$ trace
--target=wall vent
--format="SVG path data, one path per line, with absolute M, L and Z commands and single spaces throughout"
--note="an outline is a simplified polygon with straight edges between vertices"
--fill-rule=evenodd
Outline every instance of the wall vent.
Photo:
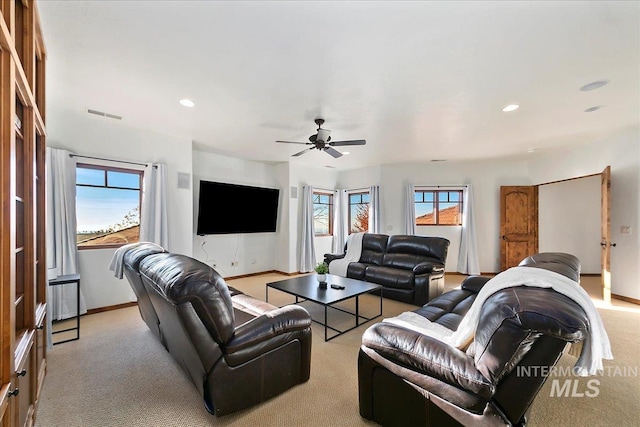
M 122 116 L 120 116 L 92 109 L 87 109 L 87 113 L 100 116 L 109 118 L 117 120 L 122 120 Z

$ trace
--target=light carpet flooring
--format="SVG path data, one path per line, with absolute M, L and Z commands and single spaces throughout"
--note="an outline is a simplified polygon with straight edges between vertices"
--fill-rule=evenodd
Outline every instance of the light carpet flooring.
M 278 426 L 376 426 L 359 416 L 357 385 L 357 356 L 362 334 L 371 323 L 363 325 L 329 342 L 324 342 L 324 329 L 314 323 L 310 380 L 268 401 L 249 409 L 217 419 L 205 410 L 200 395 L 178 366 L 150 332 L 140 317 L 137 306 L 82 317 L 82 334 L 80 340 L 54 346 L 47 354 L 48 370 L 36 414 L 35 427 L 134 426 Z M 640 426 L 640 379 L 638 375 L 640 343 L 640 306 L 618 301 L 606 306 L 599 297 L 599 278 L 587 277 L 582 280 L 583 285 L 592 295 L 602 317 L 613 347 L 614 361 L 605 361 L 605 365 L 636 374 L 624 376 L 605 375 L 599 378 L 598 395 L 594 397 L 551 397 L 552 380 L 547 381 L 533 405 L 529 426 Z M 259 299 L 265 299 L 265 283 L 287 278 L 276 273 L 228 281 L 231 285 Z M 383 317 L 390 317 L 416 307 L 385 298 L 383 306 Z M 378 308 L 377 296 L 362 296 L 361 309 L 373 314 Z M 293 297 L 270 290 L 269 301 L 279 306 L 291 302 Z M 465 276 L 447 275 L 447 290 L 457 286 Z M 560 359 L 559 366 L 573 366 L 575 359 L 565 355 Z M 577 393 L 587 391 L 587 379 L 578 378 Z

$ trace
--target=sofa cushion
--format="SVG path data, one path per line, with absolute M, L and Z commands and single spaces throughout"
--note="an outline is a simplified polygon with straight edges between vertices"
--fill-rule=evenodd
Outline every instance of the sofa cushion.
M 395 235 L 389 237 L 386 250 L 386 254 L 411 254 L 422 258 L 431 259 L 435 259 L 444 265 L 447 255 L 449 240 L 441 237 L 432 237 L 408 235 Z M 414 265 L 418 263 L 417 261 Z
M 368 266 L 365 272 L 365 280 L 371 282 L 382 285 L 384 287 L 407 289 L 414 289 L 414 275 L 412 270 L 404 270 L 396 268 L 380 266 Z
M 458 289 L 454 289 L 435 298 L 426 305 L 414 311 L 416 313 L 421 315 L 431 321 L 439 324 L 451 330 L 455 331 L 463 318 L 471 306 L 477 295 L 477 293 L 470 290 Z
M 234 324 L 236 327 L 242 325 L 247 322 L 266 313 L 277 309 L 277 307 L 245 294 L 239 293 L 231 297 L 234 311 L 235 322 Z
M 376 265 L 381 265 L 385 251 L 387 246 L 388 236 L 381 234 L 367 233 L 363 235 L 361 256 L 359 261 L 362 263 Z
M 426 269 L 421 273 L 416 274 L 427 274 L 436 269 L 441 269 L 445 266 L 440 261 L 434 258 L 424 257 L 420 255 L 408 253 L 388 253 L 384 255 L 382 265 L 388 267 L 392 267 L 398 269 L 404 269 L 412 271 L 417 266 L 427 265 L 431 267 L 428 270 Z
M 353 262 L 348 265 L 347 271 L 347 277 L 358 280 L 365 280 L 365 271 L 369 265 L 357 262 Z

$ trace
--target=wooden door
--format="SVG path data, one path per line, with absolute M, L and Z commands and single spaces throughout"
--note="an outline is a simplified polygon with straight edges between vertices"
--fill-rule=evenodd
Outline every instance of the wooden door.
M 610 250 L 611 246 L 615 246 L 615 243 L 611 243 L 610 238 L 610 230 L 611 226 L 610 221 L 610 197 L 611 177 L 610 166 L 608 166 L 601 172 L 601 276 L 603 296 L 603 300 L 608 304 L 611 299 L 611 283 L 610 260 Z
M 500 193 L 500 267 L 501 271 L 517 265 L 525 258 L 538 252 L 538 186 L 500 186 Z

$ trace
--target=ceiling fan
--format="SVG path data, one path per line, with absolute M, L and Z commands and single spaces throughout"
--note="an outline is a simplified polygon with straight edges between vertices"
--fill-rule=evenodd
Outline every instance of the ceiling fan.
M 331 141 L 330 135 L 331 131 L 320 127 L 324 124 L 324 119 L 318 118 L 314 120 L 318 126 L 317 133 L 309 137 L 309 142 L 277 141 L 279 143 L 284 143 L 310 145 L 311 147 L 292 155 L 293 156 L 299 156 L 314 149 L 320 150 L 326 152 L 335 158 L 341 157 L 342 153 L 331 147 L 338 146 L 346 146 L 365 145 L 367 141 L 363 140 Z

